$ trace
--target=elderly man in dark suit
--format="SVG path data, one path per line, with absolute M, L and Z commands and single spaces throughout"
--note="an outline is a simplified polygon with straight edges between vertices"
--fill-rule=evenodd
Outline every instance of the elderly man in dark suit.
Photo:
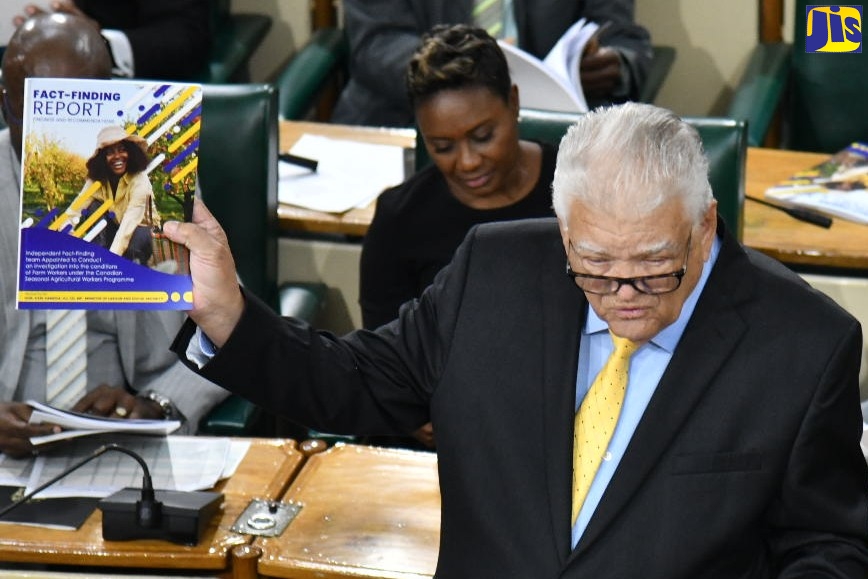
M 338 338 L 291 319 L 281 319 L 238 287 L 224 234 L 202 204 L 195 206 L 194 223 L 167 225 L 166 232 L 191 247 L 195 308 L 173 347 L 196 370 L 224 387 L 319 429 L 360 433 L 412 430 L 430 418 L 436 432 L 442 503 L 442 529 L 437 578 L 467 578 L 851 578 L 868 576 L 868 469 L 860 450 L 861 418 L 857 383 L 862 333 L 856 320 L 777 262 L 740 246 L 717 217 L 700 140 L 695 130 L 667 110 L 630 103 L 586 114 L 561 142 L 553 188 L 556 219 L 482 225 L 471 231 L 455 257 L 420 298 L 402 306 L 398 319 L 374 331 L 360 331 Z

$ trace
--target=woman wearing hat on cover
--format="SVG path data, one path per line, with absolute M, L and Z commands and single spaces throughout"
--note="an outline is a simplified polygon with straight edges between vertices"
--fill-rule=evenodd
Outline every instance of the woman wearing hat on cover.
M 152 201 L 152 186 L 145 170 L 149 162 L 147 151 L 147 142 L 139 136 L 128 134 L 121 126 L 109 126 L 100 131 L 97 138 L 97 150 L 86 163 L 88 177 L 79 195 L 66 212 L 70 219 L 76 225 L 81 218 L 82 208 L 96 208 L 108 199 L 113 202 L 109 212 L 114 214 L 114 220 L 109 219 L 106 227 L 94 241 L 108 248 L 111 252 L 141 264 L 146 265 L 152 254 L 152 242 L 149 224 L 153 223 L 156 217 Z M 79 207 L 79 200 L 92 186 L 95 182 L 100 184 L 98 190 Z

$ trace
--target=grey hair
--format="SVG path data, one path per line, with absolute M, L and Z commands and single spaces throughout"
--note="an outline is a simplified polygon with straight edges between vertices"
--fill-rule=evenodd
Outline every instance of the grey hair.
M 670 111 L 649 104 L 626 103 L 622 105 L 600 108 L 582 116 L 568 131 L 561 141 L 552 185 L 554 210 L 561 223 L 566 226 L 571 205 L 577 201 L 600 209 L 613 211 L 620 207 L 628 206 L 639 212 L 650 212 L 668 200 L 680 198 L 687 215 L 695 225 L 700 222 L 713 201 L 711 187 L 708 180 L 708 163 L 697 130 Z

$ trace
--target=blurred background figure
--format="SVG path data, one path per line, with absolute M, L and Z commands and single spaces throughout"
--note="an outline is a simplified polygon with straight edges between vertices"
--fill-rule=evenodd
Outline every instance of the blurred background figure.
M 360 267 L 360 298 L 364 328 L 375 328 L 396 318 L 401 304 L 419 296 L 450 259 L 470 228 L 479 223 L 552 216 L 550 188 L 557 154 L 553 146 L 518 139 L 519 92 L 511 80 L 504 55 L 494 38 L 482 29 L 464 25 L 434 27 L 412 58 L 406 76 L 406 84 L 424 143 L 433 164 L 416 173 L 410 180 L 379 195 L 373 221 L 364 239 Z M 422 437 L 430 447 L 431 437 Z
M 26 5 L 23 13 L 12 18 L 16 28 L 28 17 L 45 12 L 56 12 L 75 15 L 89 19 L 100 31 L 110 49 L 113 76 L 163 79 L 168 80 L 185 80 L 202 71 L 206 64 L 212 44 L 211 13 L 208 0 L 60 0 L 49 3 Z
M 16 277 L 7 273 L 17 271 L 18 211 L 9 209 L 21 206 L 19 193 L 24 85 L 26 77 L 109 78 L 111 63 L 105 42 L 91 22 L 79 16 L 64 14 L 40 14 L 24 22 L 13 35 L 2 60 L 3 83 L 2 106 L 9 129 L 0 130 L 0 201 L 7 210 L 0 213 L 0 272 L 0 294 L 3 300 L 0 316 L 0 440 L 0 451 L 13 456 L 27 455 L 33 450 L 28 438 L 51 433 L 51 425 L 27 425 L 31 409 L 22 400 L 46 401 L 48 391 L 46 361 L 47 311 L 16 309 Z M 227 396 L 226 392 L 185 368 L 167 348 L 183 319 L 183 313 L 176 311 L 93 310 L 86 312 L 86 344 L 87 372 L 86 393 L 75 401 L 72 410 L 119 418 L 172 418 L 184 421 L 184 432 L 195 432 L 202 416 Z
M 340 95 L 332 120 L 339 123 L 381 126 L 408 126 L 413 124 L 413 112 L 403 85 L 404 71 L 423 34 L 438 24 L 475 24 L 485 27 L 493 34 L 515 44 L 539 58 L 543 58 L 567 30 L 582 17 L 607 27 L 597 46 L 586 51 L 580 63 L 581 81 L 589 106 L 635 99 L 645 79 L 652 54 L 649 32 L 634 22 L 634 0 L 549 0 L 545 1 L 515 0 L 344 0 L 344 25 L 350 40 L 350 79 Z M 495 16 L 489 15 L 492 10 L 500 13 Z

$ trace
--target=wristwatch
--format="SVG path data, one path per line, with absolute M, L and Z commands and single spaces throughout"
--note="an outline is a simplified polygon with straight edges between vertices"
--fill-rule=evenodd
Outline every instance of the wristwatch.
M 163 419 L 168 420 L 172 420 L 179 419 L 180 415 L 177 409 L 169 398 L 153 390 L 147 390 L 138 394 L 137 397 L 154 402 L 160 407 L 163 415 Z

